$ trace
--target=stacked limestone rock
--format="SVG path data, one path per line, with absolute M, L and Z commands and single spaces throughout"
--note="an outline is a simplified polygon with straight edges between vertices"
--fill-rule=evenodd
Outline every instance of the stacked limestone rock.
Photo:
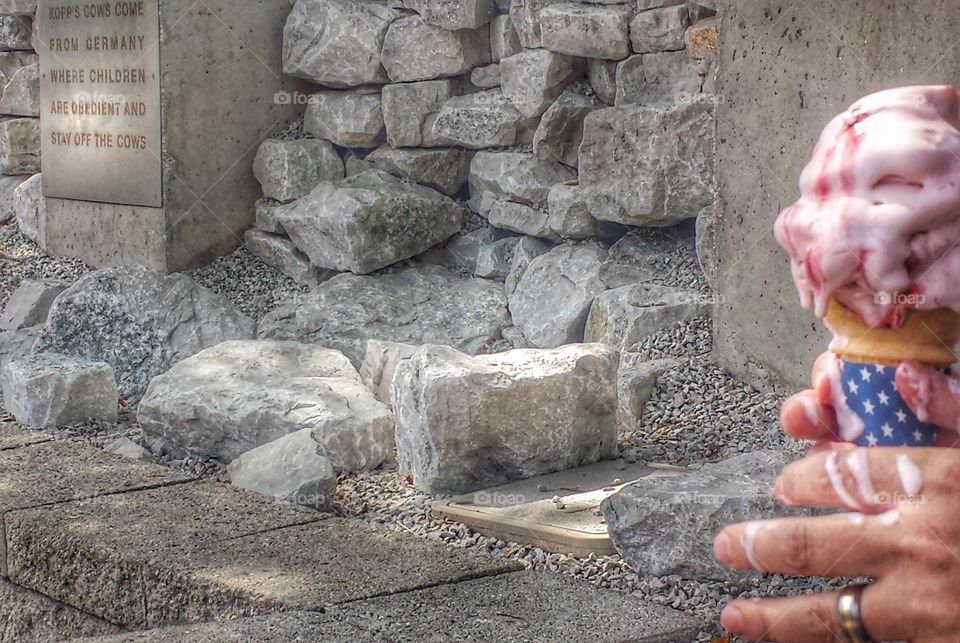
M 284 32 L 284 71 L 318 86 L 306 102 L 302 130 L 263 143 L 253 166 L 264 193 L 245 243 L 258 256 L 312 289 L 298 300 L 268 314 L 258 325 L 261 340 L 310 342 L 341 351 L 396 414 L 398 459 L 422 489 L 456 492 L 613 456 L 618 422 L 636 423 L 650 386 L 632 386 L 659 370 L 636 360 L 629 351 L 645 337 L 680 320 L 709 313 L 709 301 L 698 292 L 658 285 L 649 262 L 658 251 L 656 238 L 630 227 L 669 226 L 691 219 L 713 204 L 714 100 L 710 93 L 717 24 L 707 0 L 611 0 L 595 3 L 549 0 L 296 0 Z M 506 347 L 526 349 L 499 357 L 469 357 Z M 573 399 L 570 409 L 540 400 Z M 570 456 L 566 458 L 543 447 L 548 441 Z M 439 400 L 472 399 L 469 408 Z M 591 363 L 587 380 L 577 374 Z
M 34 17 L 37 6 L 36 0 L 1 0 L 0 5 L 0 223 L 5 222 L 23 210 L 23 215 L 17 218 L 25 235 L 39 242 L 41 238 L 37 217 L 30 215 L 29 208 L 35 207 L 36 199 L 32 194 L 38 194 L 39 179 L 23 184 L 27 179 L 40 172 L 39 77 L 38 57 L 34 49 Z

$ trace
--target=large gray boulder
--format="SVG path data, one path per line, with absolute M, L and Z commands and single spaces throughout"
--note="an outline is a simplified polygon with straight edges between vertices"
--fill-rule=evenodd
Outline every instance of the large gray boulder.
M 520 129 L 527 126 L 525 119 L 499 88 L 488 91 L 480 92 L 452 98 L 445 103 L 434 121 L 432 133 L 433 138 L 471 149 L 481 149 L 514 145 L 517 141 Z
M 634 433 L 640 429 L 646 405 L 650 399 L 662 374 L 678 365 L 678 360 L 667 359 L 640 361 L 637 353 L 621 353 L 621 357 L 617 380 L 617 420 L 618 430 L 621 434 Z
M 545 49 L 559 53 L 586 58 L 616 60 L 624 59 L 630 55 L 629 21 L 633 13 L 633 7 L 627 4 L 605 6 L 578 2 L 563 2 L 548 6 L 540 12 L 541 43 Z
M 569 56 L 552 52 L 545 49 L 524 51 L 501 60 L 501 83 L 503 92 L 517 109 L 527 118 L 539 117 L 558 98 L 568 84 L 580 74 L 581 70 L 575 59 Z
M 585 242 L 578 244 L 563 244 L 537 257 L 530 262 L 509 300 L 512 319 L 532 345 L 541 348 L 552 348 L 583 340 L 585 323 L 593 301 L 606 288 L 598 275 L 608 251 L 597 242 Z
M 612 105 L 615 103 L 617 87 L 616 86 L 616 74 L 618 64 L 615 62 L 596 59 L 589 59 L 587 62 L 587 77 L 590 85 L 599 100 L 608 105 Z
M 417 12 L 428 23 L 452 31 L 467 29 L 474 29 L 490 22 L 496 14 L 496 6 L 494 0 L 403 0 L 404 6 Z
M 560 239 L 582 240 L 596 236 L 597 230 L 597 223 L 590 213 L 582 190 L 579 185 L 566 183 L 553 186 L 548 194 L 548 207 L 550 227 Z
M 518 36 L 509 15 L 498 15 L 490 22 L 491 52 L 491 58 L 494 63 L 499 63 L 502 58 L 508 57 L 520 52 L 522 49 Z
M 49 310 L 55 298 L 70 285 L 67 281 L 55 279 L 23 279 L 20 284 L 10 297 L 0 316 L 0 331 L 18 330 L 42 324 L 46 321 Z
M 389 80 L 381 63 L 381 51 L 388 26 L 402 14 L 379 3 L 350 0 L 297 0 L 287 20 L 283 35 L 283 72 L 322 85 L 338 88 L 384 83 Z
M 41 171 L 40 162 L 40 132 L 39 119 L 19 117 L 0 117 L 0 173 L 10 175 L 34 174 Z
M 524 273 L 535 258 L 548 252 L 552 248 L 551 244 L 539 238 L 523 236 L 514 249 L 508 274 L 505 279 L 505 291 L 508 297 L 512 296 Z
M 709 297 L 698 291 L 688 290 L 643 283 L 630 285 L 603 292 L 594 299 L 586 324 L 585 341 L 604 343 L 620 350 L 628 350 L 647 337 L 661 330 L 674 328 L 682 321 L 703 316 L 709 317 L 712 312 L 712 303 Z
M 411 83 L 404 83 L 385 86 L 382 92 L 382 106 L 388 144 L 393 148 L 410 147 L 434 147 L 444 145 L 444 139 L 433 135 L 433 126 L 437 116 L 443 106 L 459 92 L 459 85 L 457 81 L 448 79 Z
M 711 97 L 702 95 L 709 67 L 704 61 L 691 59 L 685 51 L 640 54 L 630 57 L 617 65 L 615 105 L 638 104 L 647 106 L 654 105 L 669 105 L 679 102 L 692 102 L 696 100 L 711 102 Z
M 8 51 L 15 50 L 27 50 L 32 49 L 31 37 L 33 32 L 33 20 L 31 16 L 23 15 L 0 15 L 0 50 Z
M 710 103 L 694 103 L 669 107 L 620 106 L 596 111 L 586 116 L 579 160 L 579 177 L 594 218 L 636 226 L 672 224 L 695 216 L 715 199 L 714 156 L 716 143 L 714 107 Z
M 313 190 L 320 181 L 342 179 L 344 175 L 344 163 L 328 141 L 311 139 L 289 140 L 270 139 L 261 144 L 254 160 L 253 169 L 255 177 L 261 185 L 264 195 L 281 202 L 288 202 L 301 197 Z
M 323 182 L 306 197 L 278 209 L 276 216 L 297 247 L 317 266 L 334 270 L 365 274 L 414 256 L 447 239 L 462 228 L 462 208 L 451 199 L 430 188 L 406 182 L 379 170 L 372 170 L 335 182 Z
M 735 457 L 682 476 L 645 478 L 631 484 L 604 500 L 601 506 L 614 546 L 630 566 L 652 576 L 677 574 L 686 578 L 736 581 L 742 579 L 747 572 L 728 569 L 713 559 L 712 540 L 725 525 L 745 521 L 781 517 L 789 513 L 774 500 L 772 487 L 778 473 L 789 462 L 781 452 L 761 451 Z
M 469 72 L 472 68 L 491 63 L 489 27 L 451 31 L 428 23 L 420 16 L 412 15 L 393 22 L 387 32 L 382 52 L 382 61 L 392 82 L 409 82 L 456 76 Z
M 336 472 L 374 469 L 391 456 L 393 445 L 393 419 L 387 407 L 375 399 L 345 356 L 337 350 L 293 342 L 253 341 L 227 341 L 179 362 L 167 372 L 153 379 L 139 406 L 138 420 L 145 434 L 155 440 L 174 456 L 214 457 L 227 463 L 249 450 L 300 430 L 309 429 L 320 453 L 329 459 Z
M 495 201 L 508 201 L 541 209 L 546 206 L 550 190 L 554 185 L 572 180 L 576 177 L 576 172 L 559 162 L 541 160 L 531 153 L 515 152 L 478 152 L 472 160 L 468 180 L 473 209 L 481 214 L 485 214 Z
M 518 35 L 519 41 L 523 48 L 534 49 L 542 47 L 540 15 L 544 8 L 564 0 L 512 0 L 509 9 L 511 21 Z
M 426 149 L 392 148 L 384 146 L 374 150 L 364 160 L 379 169 L 401 178 L 407 179 L 434 189 L 449 196 L 457 194 L 466 182 L 471 158 L 471 154 L 459 148 L 444 148 Z
M 576 167 L 578 163 L 579 149 L 583 136 L 583 121 L 587 115 L 601 106 L 595 96 L 589 96 L 576 88 L 567 88 L 547 110 L 542 116 L 533 140 L 533 149 L 536 156 L 541 159 L 551 161 L 558 161 L 572 167 Z
M 312 436 L 312 429 L 305 428 L 250 450 L 233 460 L 228 466 L 231 482 L 236 487 L 324 511 L 331 508 L 337 481 L 337 474 L 328 458 L 318 452 L 319 446 Z
M 17 187 L 29 177 L 23 176 L 0 176 L 0 225 L 6 224 L 16 216 L 16 211 L 14 205 L 14 195 Z
M 260 323 L 260 336 L 265 338 L 294 339 L 340 349 L 357 367 L 362 363 L 367 339 L 379 339 L 418 345 L 429 343 L 449 345 L 468 353 L 477 353 L 493 340 L 499 339 L 501 330 L 511 325 L 502 284 L 484 279 L 465 278 L 439 266 L 424 266 L 376 276 L 339 275 L 300 297 L 298 301 L 269 313 Z
M 367 341 L 364 358 L 359 371 L 362 380 L 374 394 L 377 399 L 386 404 L 391 404 L 390 391 L 397 367 L 402 361 L 410 358 L 417 351 L 418 347 L 408 344 L 372 339 Z
M 2 79 L 4 83 L 0 92 L 0 114 L 30 117 L 40 117 L 39 80 L 39 64 L 33 63 L 19 68 L 9 76 L 4 75 Z
M 630 34 L 633 50 L 637 53 L 650 53 L 666 51 L 675 51 L 684 49 L 684 35 L 690 23 L 687 5 L 681 4 L 674 6 L 647 10 L 637 13 L 630 25 Z
M 10 331 L 0 331 L 0 370 L 9 362 L 28 356 L 32 353 L 33 346 L 42 329 L 41 325 L 18 330 Z
M 46 200 L 43 194 L 42 174 L 36 174 L 28 179 L 19 183 L 13 193 L 12 206 L 20 232 L 39 246 L 45 249 L 46 213 Z
M 430 493 L 456 494 L 470 491 L 616 457 L 617 439 L 615 424 L 617 353 L 602 346 L 581 344 L 550 351 L 529 349 L 472 357 L 445 346 L 424 346 L 398 367 L 391 392 L 397 420 L 397 453 L 401 471 L 412 476 L 415 486 Z
M 223 297 L 201 286 L 184 274 L 164 275 L 140 266 L 110 268 L 89 273 L 55 299 L 36 347 L 37 352 L 54 352 L 105 361 L 113 367 L 121 395 L 131 401 L 139 398 L 152 378 L 168 370 L 173 364 L 202 350 L 226 340 L 251 338 L 254 334 L 254 324 Z
M 338 273 L 314 266 L 306 255 L 296 248 L 292 241 L 287 237 L 262 231 L 258 229 L 249 229 L 244 235 L 244 245 L 253 254 L 266 264 L 275 268 L 299 284 L 309 286 L 315 286 Z
M 385 137 L 385 126 L 380 92 L 368 89 L 344 91 L 324 91 L 312 95 L 304 116 L 304 130 L 314 137 L 330 141 L 342 147 L 353 148 L 372 148 L 382 143 Z
M 6 363 L 0 372 L 0 384 L 6 409 L 22 424 L 38 428 L 56 427 L 90 420 L 115 421 L 118 413 L 118 391 L 113 371 L 108 363 L 52 353 L 48 353 L 20 358 Z

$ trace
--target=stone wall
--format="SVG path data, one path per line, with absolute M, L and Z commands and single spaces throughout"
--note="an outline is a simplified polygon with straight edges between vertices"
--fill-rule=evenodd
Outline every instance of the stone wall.
M 617 239 L 632 226 L 669 226 L 694 218 L 713 202 L 715 18 L 706 0 L 626 0 L 595 4 L 549 0 L 297 0 L 284 32 L 284 72 L 316 86 L 310 94 L 280 97 L 304 105 L 303 125 L 261 145 L 254 168 L 266 197 L 258 204 L 256 228 L 247 234 L 247 247 L 303 283 L 315 284 L 338 272 L 369 273 L 418 256 L 429 262 L 450 249 L 488 245 L 481 263 L 459 261 L 459 267 L 482 277 L 506 280 L 520 242 L 558 244 Z M 473 212 L 463 222 L 450 208 Z M 394 216 L 403 210 L 403 224 Z
M 919 0 L 913 3 L 858 1 L 840 3 L 818 0 L 792 3 L 781 0 L 759 0 L 748 2 L 728 2 L 721 9 L 718 85 L 718 181 L 722 204 L 716 220 L 704 220 L 703 230 L 715 229 L 713 242 L 702 241 L 716 261 L 715 285 L 719 301 L 715 316 L 716 350 L 724 366 L 754 382 L 805 384 L 815 356 L 827 346 L 827 336 L 817 318 L 801 308 L 789 274 L 788 256 L 776 245 L 771 232 L 778 211 L 798 197 L 798 179 L 819 134 L 830 118 L 861 96 L 883 88 L 912 84 L 960 84 L 960 65 L 950 52 L 960 30 L 960 12 L 943 0 Z
M 31 175 L 40 171 L 39 82 L 39 66 L 34 44 L 35 35 L 33 18 L 36 10 L 36 0 L 0 0 L 0 222 L 7 220 L 13 213 L 14 194 L 18 186 Z

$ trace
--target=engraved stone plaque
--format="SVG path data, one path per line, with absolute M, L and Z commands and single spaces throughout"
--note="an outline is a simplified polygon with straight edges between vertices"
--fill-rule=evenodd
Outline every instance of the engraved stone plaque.
M 159 0 L 40 0 L 37 13 L 39 39 L 43 186 L 45 196 L 76 200 L 157 207 L 163 206 L 160 95 Z

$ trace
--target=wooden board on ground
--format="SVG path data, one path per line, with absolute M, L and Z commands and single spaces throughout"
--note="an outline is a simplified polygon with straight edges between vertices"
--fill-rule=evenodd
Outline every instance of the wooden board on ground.
M 462 523 L 486 536 L 541 548 L 548 551 L 583 556 L 591 554 L 606 555 L 615 553 L 605 522 L 599 511 L 600 503 L 625 485 L 641 478 L 680 475 L 690 470 L 669 465 L 608 461 L 477 491 L 434 503 L 431 509 L 435 517 Z

